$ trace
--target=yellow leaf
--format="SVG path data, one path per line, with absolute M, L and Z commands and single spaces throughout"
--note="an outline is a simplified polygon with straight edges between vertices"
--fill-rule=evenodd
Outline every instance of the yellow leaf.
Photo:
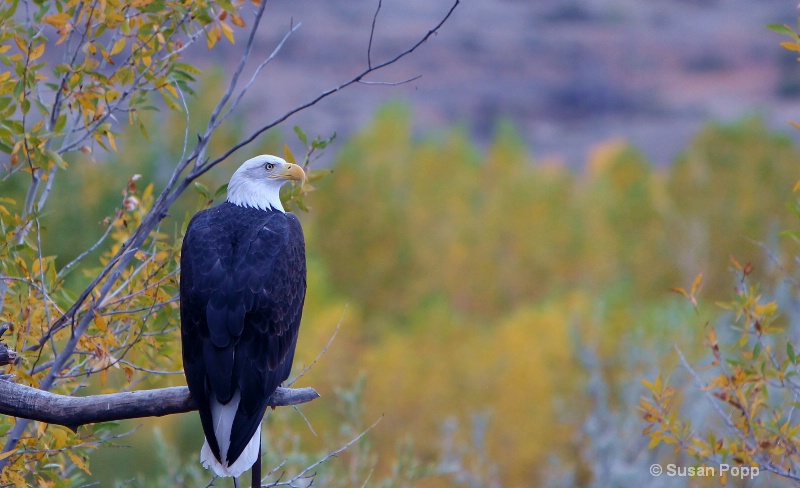
M 688 294 L 682 287 L 673 287 L 669 290 L 678 293 L 682 295 L 687 298 L 688 298 L 689 295 Z
M 113 134 L 111 131 L 107 131 L 105 134 L 111 147 L 115 152 L 118 150 L 117 147 Z
M 162 89 L 166 90 L 176 98 L 179 98 L 179 95 L 175 87 L 171 84 L 166 84 L 164 85 L 163 85 Z
M 69 14 L 63 12 L 43 17 L 42 21 L 57 28 L 63 28 L 66 24 L 70 17 Z
M 238 27 L 242 28 L 246 27 L 246 23 L 245 22 L 242 18 L 241 16 L 234 14 L 231 17 L 231 22 Z
M 96 312 L 95 313 L 94 320 L 97 327 L 100 331 L 105 332 L 107 331 L 107 323 L 103 316 Z
M 40 275 L 42 271 L 43 266 L 45 271 L 47 269 L 47 265 L 46 261 L 42 261 L 42 260 L 37 259 L 33 261 L 32 270 L 32 274 L 36 275 Z
M 222 32 L 229 41 L 231 44 L 235 44 L 235 40 L 233 35 L 233 31 L 231 27 L 226 23 L 221 21 L 220 25 L 222 30 Z
M 126 38 L 124 37 L 119 39 L 114 43 L 114 44 L 110 52 L 110 55 L 115 55 L 121 52 L 124 48 L 126 44 Z
M 8 476 L 13 483 L 13 486 L 27 486 L 24 477 L 19 473 L 15 471 L 7 470 Z
M 112 65 L 114 64 L 113 60 L 107 51 L 101 46 L 99 48 L 101 54 L 105 60 L 107 62 Z
M 781 42 L 780 46 L 788 50 L 792 51 L 796 51 L 800 52 L 800 44 L 795 43 L 791 42 Z
M 73 452 L 69 451 L 67 453 L 69 457 L 76 466 L 83 471 L 90 475 L 91 473 L 86 465 L 84 460 Z
M 29 59 L 32 61 L 37 59 L 41 57 L 43 54 L 45 49 L 45 45 L 46 44 L 42 43 L 32 48 L 29 55 Z
M 692 285 L 691 290 L 691 295 L 695 295 L 695 294 L 698 290 L 702 281 L 702 273 L 701 273 L 696 276 L 696 277 Z
M 219 25 L 215 25 L 207 31 L 207 43 L 209 49 L 213 48 L 222 35 L 222 31 Z
M 15 35 L 13 38 L 18 48 L 21 52 L 26 53 L 28 52 L 28 47 L 25 42 L 23 38 L 20 37 Z
M 287 144 L 284 144 L 284 159 L 288 162 L 293 164 L 297 164 L 296 161 L 295 157 Z
M 57 426 L 52 426 L 49 430 L 55 441 L 53 445 L 53 449 L 60 449 L 66 446 L 69 438 L 68 434 L 66 430 Z
M 793 192 L 797 192 L 800 187 L 800 180 L 798 180 L 793 189 Z M 798 129 L 800 129 L 800 125 L 798 125 Z

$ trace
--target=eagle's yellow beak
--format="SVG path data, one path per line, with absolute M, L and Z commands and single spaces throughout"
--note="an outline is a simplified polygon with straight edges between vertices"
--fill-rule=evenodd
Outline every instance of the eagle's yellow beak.
M 305 173 L 302 167 L 296 164 L 291 163 L 287 163 L 284 171 L 279 176 L 289 180 L 294 180 L 304 182 L 305 180 Z

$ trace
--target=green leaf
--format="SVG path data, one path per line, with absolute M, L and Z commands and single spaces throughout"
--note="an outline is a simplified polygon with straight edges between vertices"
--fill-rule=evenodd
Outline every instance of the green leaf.
M 59 133 L 63 131 L 65 127 L 67 118 L 66 114 L 63 114 L 59 115 L 56 121 L 54 128 L 54 132 Z
M 146 126 L 142 120 L 138 119 L 137 122 L 138 122 L 138 126 L 141 132 L 144 137 L 148 142 L 151 140 L 148 132 Z
M 44 155 L 48 157 L 46 158 L 61 169 L 67 169 L 67 165 L 64 161 L 59 154 L 51 149 L 44 149 Z
M 194 184 L 195 189 L 204 197 L 207 199 L 211 199 L 211 195 L 210 191 L 205 185 L 201 183 L 196 181 Z
M 0 10 L 0 18 L 4 19 L 11 19 L 14 15 L 18 6 L 19 0 L 14 0 L 11 4 L 7 9 Z
M 782 24 L 777 24 L 771 23 L 773 24 L 767 24 L 767 28 L 772 31 L 781 34 L 793 36 L 795 33 L 788 25 Z
M 297 125 L 296 124 L 293 128 L 294 131 L 297 135 L 299 140 L 306 146 L 308 145 L 308 140 L 306 135 L 302 129 Z
M 787 355 L 791 362 L 795 365 L 797 364 L 797 358 L 795 354 L 794 348 L 791 342 L 787 342 L 786 351 L 787 349 Z
M 222 185 L 215 191 L 214 198 L 216 199 L 220 197 L 225 195 L 227 193 L 228 183 L 226 183 Z
M 323 149 L 333 142 L 337 136 L 335 131 L 330 138 L 323 140 L 318 136 L 312 143 L 312 147 L 315 149 Z
M 193 75 L 201 75 L 202 71 L 193 65 L 188 63 L 177 62 L 173 65 L 175 69 L 177 69 Z
M 54 74 L 59 77 L 65 74 L 71 73 L 73 71 L 73 67 L 71 65 L 67 64 L 58 64 L 54 66 L 53 71 Z
M 231 1 L 229 0 L 218 0 L 217 2 L 219 6 L 223 8 L 226 11 L 230 13 L 235 13 L 235 9 Z

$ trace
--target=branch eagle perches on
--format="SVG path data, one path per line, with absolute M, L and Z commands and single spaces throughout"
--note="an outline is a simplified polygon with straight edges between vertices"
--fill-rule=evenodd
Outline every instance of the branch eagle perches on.
M 74 397 L 56 394 L 8 381 L 0 380 L 0 414 L 2 414 L 61 425 L 76 431 L 79 426 L 92 423 L 158 416 L 189 412 L 197 409 L 194 399 L 190 395 L 187 387 L 173 387 L 80 397 Z M 296 405 L 309 402 L 320 396 L 313 388 L 278 388 L 270 398 L 268 405 L 273 407 Z

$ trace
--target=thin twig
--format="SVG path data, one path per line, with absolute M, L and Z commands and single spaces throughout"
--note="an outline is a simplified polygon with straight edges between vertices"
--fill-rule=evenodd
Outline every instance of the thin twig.
M 305 373 L 312 369 L 327 351 L 333 342 L 338 333 L 341 326 L 343 322 L 348 306 L 346 303 L 342 313 L 333 333 L 325 346 L 310 364 L 306 367 L 296 376 L 287 382 L 287 386 L 291 386 L 298 380 L 303 377 Z
M 338 449 L 328 454 L 314 463 L 307 466 L 296 475 L 293 477 L 282 482 L 277 482 L 265 485 L 263 488 L 282 486 L 294 486 L 294 483 L 302 479 L 310 477 L 314 478 L 312 473 L 309 477 L 309 473 L 319 466 L 340 454 L 356 443 L 377 425 L 383 419 L 383 415 L 380 418 L 354 438 Z
M 382 6 L 382 0 L 378 0 L 378 4 L 373 17 L 371 26 L 369 39 L 367 53 L 368 68 L 372 69 L 372 58 L 371 54 L 377 19 Z
M 63 279 L 68 274 L 71 269 L 99 247 L 110 234 L 113 229 L 115 224 L 119 218 L 119 214 L 116 214 L 113 220 L 108 225 L 102 236 L 89 248 L 78 256 L 59 271 L 57 275 L 57 279 Z
M 415 75 L 417 76 L 400 81 L 396 82 L 366 81 L 362 80 L 357 83 L 367 85 L 374 85 L 393 86 L 397 86 L 410 83 L 419 79 L 423 76 L 421 75 Z

